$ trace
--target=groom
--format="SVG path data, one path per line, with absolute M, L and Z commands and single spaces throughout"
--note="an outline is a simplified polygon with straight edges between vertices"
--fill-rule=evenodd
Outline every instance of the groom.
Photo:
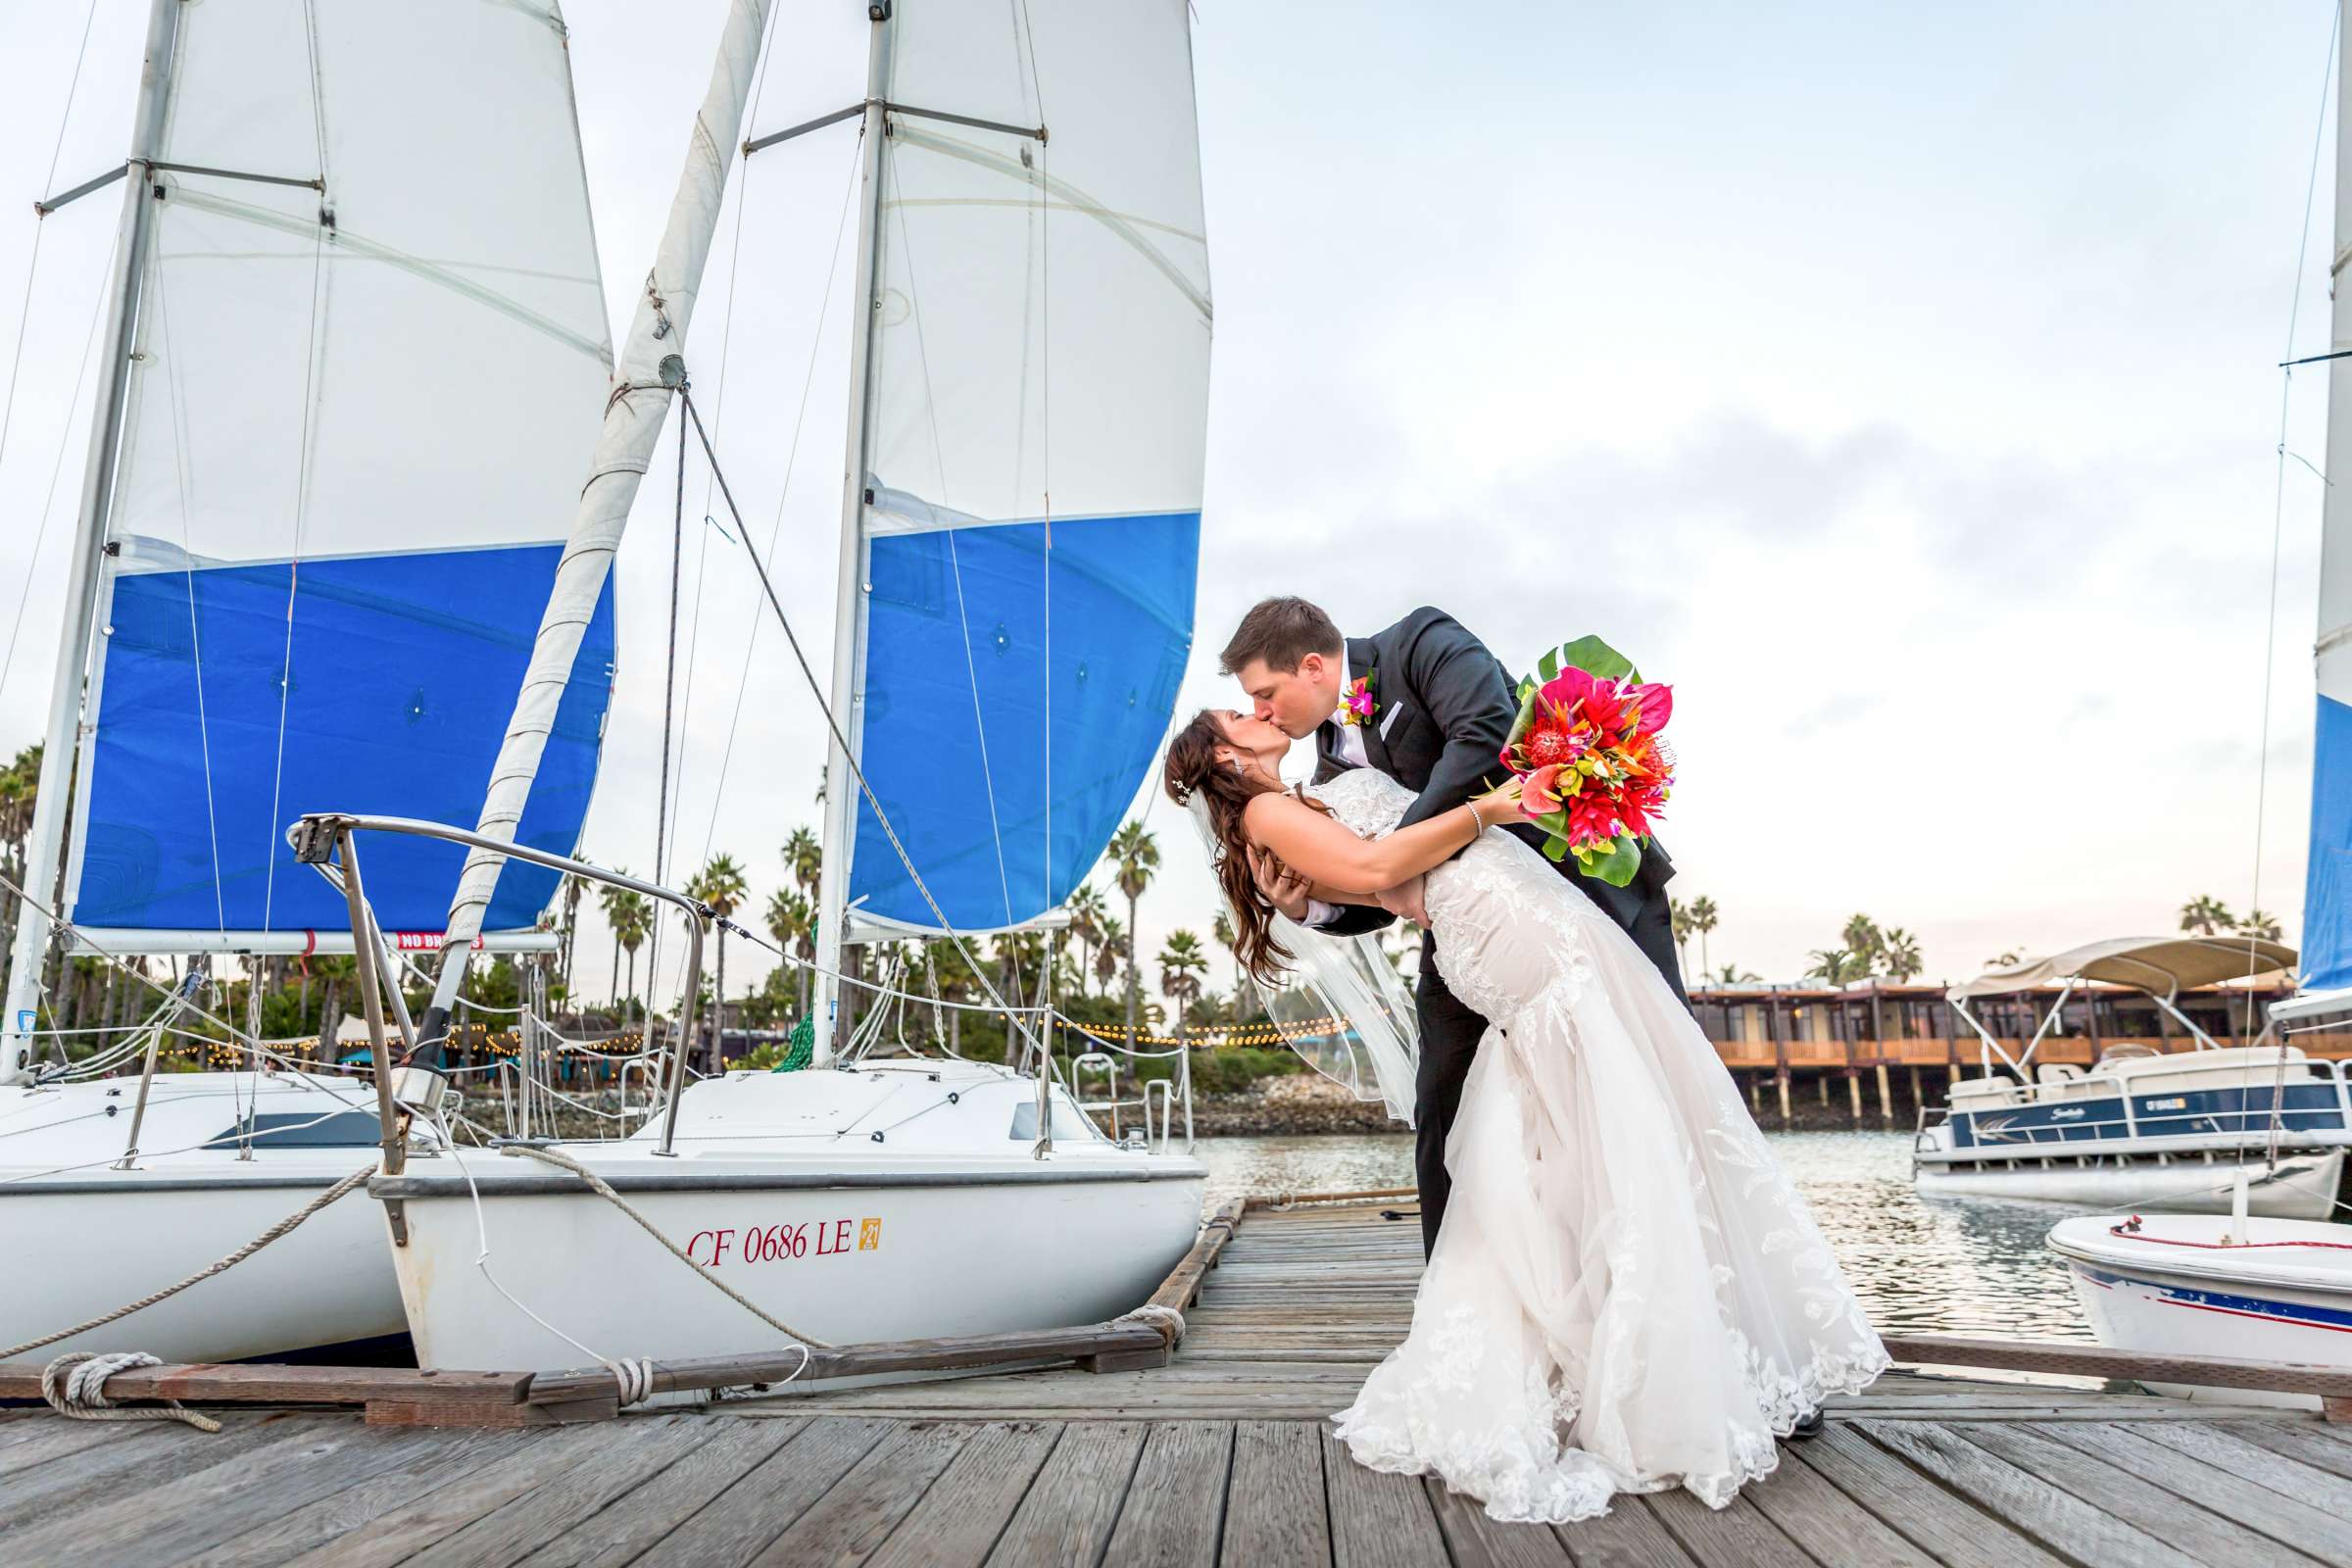
M 1221 655 L 1222 671 L 1239 679 L 1258 718 L 1271 721 L 1295 739 L 1316 738 L 1318 784 L 1348 767 L 1371 766 L 1419 793 L 1398 825 L 1408 825 L 1459 806 L 1505 775 L 1498 757 L 1517 713 L 1517 684 L 1479 639 L 1443 612 L 1424 607 L 1370 638 L 1345 638 L 1326 612 L 1300 598 L 1274 598 L 1250 610 Z M 1444 1150 L 1486 1021 L 1451 994 L 1436 964 L 1434 940 L 1425 932 L 1416 1004 L 1421 1043 L 1416 1089 L 1416 1162 L 1425 1249 L 1434 1249 L 1449 1192 Z M 1621 889 L 1579 875 L 1572 859 L 1557 864 L 1561 875 L 1628 932 L 1681 999 L 1684 995 L 1664 888 L 1674 868 L 1653 840 L 1633 882 Z M 1252 858 L 1258 886 L 1286 916 L 1334 936 L 1353 936 L 1380 929 L 1401 912 L 1426 926 L 1416 882 L 1377 906 L 1322 905 L 1271 861 Z M 1545 836 L 1530 823 L 1507 828 L 1540 850 Z M 1361 680 L 1365 691 L 1344 715 L 1341 702 Z

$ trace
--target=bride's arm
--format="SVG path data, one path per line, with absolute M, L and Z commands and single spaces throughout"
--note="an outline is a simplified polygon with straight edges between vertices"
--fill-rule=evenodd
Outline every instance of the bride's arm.
M 1504 788 L 1377 839 L 1364 840 L 1330 816 L 1285 795 L 1270 792 L 1251 799 L 1243 816 L 1248 833 L 1298 874 L 1350 898 L 1371 896 L 1437 866 L 1475 840 L 1486 827 L 1514 819 L 1519 781 L 1512 779 Z

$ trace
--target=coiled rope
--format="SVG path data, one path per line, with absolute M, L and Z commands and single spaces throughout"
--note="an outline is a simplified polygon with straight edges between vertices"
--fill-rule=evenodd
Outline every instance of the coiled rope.
M 43 1398 L 58 1413 L 71 1419 L 96 1421 L 175 1421 L 211 1434 L 221 1431 L 220 1423 L 168 1398 L 156 1406 L 117 1407 L 105 1396 L 102 1385 L 118 1371 L 164 1364 L 158 1357 L 144 1352 L 82 1352 L 60 1355 L 43 1369 L 41 1385 Z
M 1187 1331 L 1186 1323 L 1181 1311 L 1174 1307 L 1152 1303 L 1146 1303 L 1113 1319 L 1113 1323 L 1137 1322 L 1149 1325 L 1158 1330 L 1164 1342 L 1172 1348 L 1181 1343 Z

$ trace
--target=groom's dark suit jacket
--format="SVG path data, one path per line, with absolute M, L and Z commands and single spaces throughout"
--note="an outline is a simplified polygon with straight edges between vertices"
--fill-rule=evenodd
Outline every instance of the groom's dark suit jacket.
M 1362 727 L 1367 763 L 1419 793 L 1399 823 L 1406 826 L 1460 805 L 1507 777 L 1498 756 L 1517 712 L 1517 683 L 1479 639 L 1443 612 L 1424 607 L 1373 637 L 1346 641 L 1350 677 L 1370 676 L 1377 710 Z M 1416 1000 L 1422 1043 L 1416 1112 L 1417 1157 L 1425 1245 L 1433 1247 L 1449 1189 L 1443 1150 L 1485 1021 L 1450 995 L 1436 964 L 1433 940 L 1425 939 Z M 1621 889 L 1580 875 L 1572 858 L 1558 863 L 1560 876 L 1630 934 L 1679 997 L 1684 997 L 1664 884 L 1674 874 L 1671 861 L 1653 839 L 1632 883 Z M 1394 917 L 1379 907 L 1348 906 L 1324 932 L 1356 936 L 1388 925 Z M 1328 721 L 1317 730 L 1318 784 L 1348 767 L 1338 754 L 1340 727 Z M 1507 828 L 1541 851 L 1545 835 L 1530 824 Z

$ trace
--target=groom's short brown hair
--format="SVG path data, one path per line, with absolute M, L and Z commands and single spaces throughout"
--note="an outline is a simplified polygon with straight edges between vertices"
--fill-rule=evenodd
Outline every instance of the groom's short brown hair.
M 1319 607 L 1298 597 L 1277 597 L 1261 601 L 1247 613 L 1219 658 L 1222 674 L 1234 676 L 1253 661 L 1262 661 L 1272 671 L 1295 672 L 1308 654 L 1337 655 L 1343 651 L 1345 641 L 1335 621 Z

